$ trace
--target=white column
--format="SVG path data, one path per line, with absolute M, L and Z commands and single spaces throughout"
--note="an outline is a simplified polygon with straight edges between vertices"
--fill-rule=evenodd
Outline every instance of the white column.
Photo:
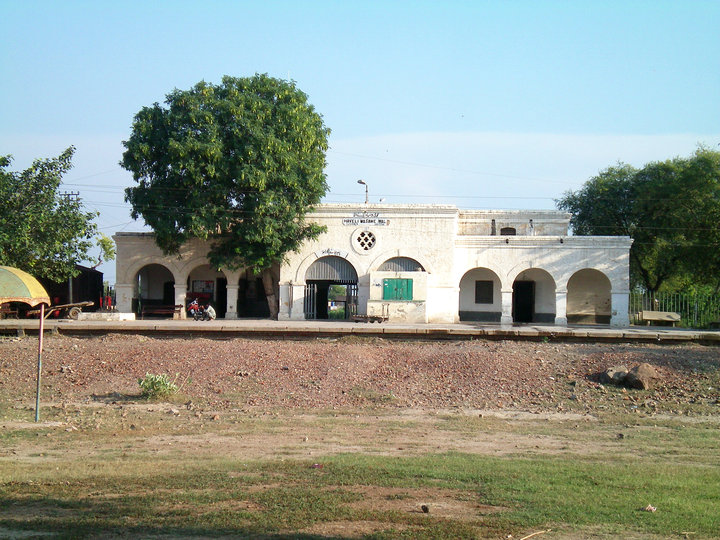
M 513 321 L 512 314 L 512 309 L 513 289 L 501 289 L 501 307 L 502 311 L 501 320 L 501 325 L 512 325 Z
M 567 326 L 567 290 L 556 290 L 556 309 L 555 324 L 562 326 Z
M 115 290 L 116 302 L 115 306 L 120 313 L 132 313 L 132 302 L 134 287 L 132 284 L 115 284 Z
M 304 307 L 305 284 L 288 284 L 285 289 L 287 297 L 283 299 L 282 292 L 281 293 L 281 309 L 279 315 L 279 319 L 290 320 L 305 320 Z M 287 307 L 283 307 L 285 302 L 287 303 Z
M 186 311 L 186 300 L 187 286 L 184 284 L 179 284 L 176 282 L 174 286 L 175 298 L 175 305 L 181 305 L 184 307 L 181 309 L 180 318 L 185 319 L 187 314 Z
M 238 319 L 238 304 L 237 306 L 239 285 L 237 284 L 229 284 L 226 286 L 227 292 L 227 305 L 226 310 L 225 319 Z
M 291 284 L 281 282 L 278 287 L 279 291 L 279 301 L 278 320 L 286 320 L 290 319 L 291 305 L 291 297 L 293 293 Z
M 611 301 L 612 305 L 611 310 L 611 320 L 610 322 L 611 326 L 622 327 L 629 326 L 629 290 L 625 290 L 621 291 L 612 291 L 611 296 Z

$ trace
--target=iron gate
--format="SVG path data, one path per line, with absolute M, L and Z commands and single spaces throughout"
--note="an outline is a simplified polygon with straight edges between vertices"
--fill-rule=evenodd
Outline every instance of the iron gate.
M 317 288 L 317 284 L 313 283 L 305 285 L 304 302 L 304 309 L 305 319 L 317 319 L 316 304 Z
M 347 290 L 346 317 L 348 320 L 353 316 L 357 315 L 358 309 L 358 287 L 357 282 L 353 284 L 347 284 Z

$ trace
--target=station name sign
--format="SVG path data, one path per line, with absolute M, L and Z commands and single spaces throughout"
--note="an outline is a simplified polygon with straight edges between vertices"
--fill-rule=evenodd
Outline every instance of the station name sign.
M 379 217 L 379 212 L 355 212 L 351 218 L 343 218 L 343 225 L 348 225 L 352 226 L 365 225 L 386 226 L 390 224 L 390 220 L 385 218 Z

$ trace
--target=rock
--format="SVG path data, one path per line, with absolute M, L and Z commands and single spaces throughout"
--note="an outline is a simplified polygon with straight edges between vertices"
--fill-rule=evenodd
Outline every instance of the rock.
M 609 368 L 600 374 L 600 382 L 606 384 L 622 385 L 624 382 L 628 374 L 628 369 L 624 366 L 616 366 Z
M 651 388 L 654 380 L 658 378 L 658 373 L 652 366 L 646 363 L 641 363 L 630 370 L 625 378 L 625 383 L 627 387 L 647 390 Z
M 169 411 L 168 409 L 168 414 L 174 415 L 176 416 L 180 414 L 180 412 L 178 409 L 172 408 Z

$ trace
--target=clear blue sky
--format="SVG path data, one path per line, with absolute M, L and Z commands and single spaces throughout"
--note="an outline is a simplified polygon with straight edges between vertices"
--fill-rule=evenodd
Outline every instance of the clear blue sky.
M 364 192 L 356 179 L 366 179 L 373 201 L 383 197 L 389 202 L 451 203 L 470 208 L 553 208 L 553 200 L 619 160 L 635 165 L 692 153 L 699 142 L 717 149 L 720 139 L 720 1 L 648 1 L 261 1 L 133 2 L 0 0 L 0 64 L 4 68 L 0 92 L 0 154 L 15 155 L 14 169 L 25 168 L 35 157 L 51 157 L 71 144 L 76 146 L 75 168 L 66 177 L 66 189 L 80 192 L 87 207 L 101 212 L 98 222 L 105 234 L 142 229 L 142 223 L 132 222 L 121 191 L 132 183 L 131 175 L 118 166 L 134 114 L 175 88 L 186 89 L 201 80 L 218 83 L 222 75 L 247 76 L 259 72 L 296 81 L 333 131 L 328 159 L 329 202 L 364 201 Z M 114 280 L 114 265 L 103 265 L 107 279 Z

